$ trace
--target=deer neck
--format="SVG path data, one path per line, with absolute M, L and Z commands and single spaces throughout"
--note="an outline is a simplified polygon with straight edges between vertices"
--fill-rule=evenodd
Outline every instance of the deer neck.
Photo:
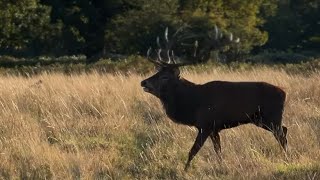
M 195 84 L 191 82 L 181 78 L 174 85 L 167 88 L 161 93 L 160 98 L 161 101 L 163 105 L 167 115 L 172 119 L 178 120 L 177 119 L 178 115 L 179 116 L 178 112 L 181 112 L 177 109 L 182 107 L 180 105 L 186 103 L 181 101 L 181 100 L 186 101 L 193 93 L 196 85 Z

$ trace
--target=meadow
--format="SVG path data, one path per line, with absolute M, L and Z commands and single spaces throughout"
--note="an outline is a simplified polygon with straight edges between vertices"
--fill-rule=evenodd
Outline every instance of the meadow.
M 280 68 L 256 67 L 249 70 L 234 69 L 230 70 L 222 68 L 186 69 L 182 70 L 182 76 L 196 83 L 203 83 L 213 80 L 244 81 L 265 81 L 276 85 L 287 91 L 287 96 L 283 121 L 288 128 L 288 138 L 289 152 L 285 155 L 271 133 L 252 125 L 243 125 L 236 128 L 221 131 L 222 152 L 223 162 L 218 163 L 211 141 L 207 141 L 193 161 L 189 170 L 185 173 L 184 168 L 188 153 L 194 141 L 196 134 L 196 129 L 174 123 L 167 118 L 158 99 L 144 92 L 140 86 L 140 81 L 154 72 L 142 75 L 137 73 L 125 73 L 104 74 L 96 72 L 73 74 L 66 75 L 62 73 L 43 73 L 30 77 L 1 75 L 0 80 L 0 179 L 320 179 L 320 72 L 315 71 L 307 74 L 291 74 Z

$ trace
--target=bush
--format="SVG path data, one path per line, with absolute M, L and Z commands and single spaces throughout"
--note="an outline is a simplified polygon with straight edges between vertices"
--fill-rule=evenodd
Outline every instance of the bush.
M 264 52 L 250 57 L 246 60 L 248 61 L 256 63 L 269 63 L 267 64 L 274 63 L 299 63 L 304 61 L 308 61 L 312 59 L 314 59 L 313 58 L 307 55 L 300 53 L 282 52 Z
M 32 59 L 25 59 L 23 58 L 19 59 L 8 56 L 0 56 L 0 75 L 20 75 L 28 77 L 46 72 L 58 72 L 66 74 L 73 74 L 88 73 L 94 71 L 101 73 L 123 73 L 127 75 L 134 73 L 143 74 L 148 73 L 154 70 L 154 65 L 142 56 L 138 56 L 128 56 L 122 59 L 113 60 L 108 58 L 106 59 L 99 59 L 96 63 L 86 64 L 85 56 L 65 56 L 56 58 L 50 57 L 40 57 Z M 320 58 L 310 57 L 303 54 L 298 54 L 280 53 L 279 55 L 275 53 L 265 53 L 248 58 L 246 63 L 237 61 L 226 64 L 212 60 L 206 63 L 190 66 L 183 67 L 182 69 L 188 69 L 197 72 L 201 72 L 216 68 L 214 69 L 244 70 L 253 70 L 258 67 L 265 66 L 270 66 L 276 69 L 282 69 L 288 73 L 293 74 L 301 74 L 308 75 L 319 71 L 320 67 Z M 276 59 L 279 58 L 286 58 L 287 62 L 279 63 Z

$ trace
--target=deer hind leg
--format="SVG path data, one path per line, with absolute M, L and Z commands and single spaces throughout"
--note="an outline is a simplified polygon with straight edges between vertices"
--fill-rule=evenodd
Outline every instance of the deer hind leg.
M 286 153 L 287 151 L 287 137 L 286 139 L 287 132 L 287 128 L 285 126 L 281 126 L 279 127 L 275 130 L 274 135 L 275 136 L 277 140 L 280 144 Z
M 198 134 L 195 141 L 193 146 L 192 147 L 189 153 L 189 156 L 187 162 L 185 166 L 185 170 L 187 170 L 189 167 L 192 160 L 201 148 L 206 140 L 210 134 L 211 133 L 210 129 L 199 129 Z
M 272 131 L 275 137 L 285 152 L 287 152 L 287 137 L 286 139 L 287 132 L 287 128 L 284 126 L 282 126 L 282 108 L 280 112 L 273 114 L 275 115 L 270 117 L 273 117 L 273 121 L 270 119 L 271 120 L 270 122 L 274 122 L 274 125 L 272 126 L 271 127 L 273 131 Z
M 276 126 L 272 124 L 271 125 L 267 125 L 263 124 L 262 126 L 261 124 L 259 125 L 258 126 L 273 133 L 274 136 L 285 152 L 287 152 L 287 137 L 286 139 L 287 132 L 287 128 L 285 126 L 277 125 Z
M 281 125 L 281 119 L 279 120 L 277 124 L 270 123 L 266 124 L 258 125 L 261 127 L 273 133 L 274 136 L 285 152 L 287 152 L 287 137 L 286 139 L 287 133 L 287 127 Z M 268 119 L 264 119 L 264 121 L 271 121 Z
M 210 137 L 213 143 L 214 149 L 219 159 L 220 162 L 222 160 L 221 153 L 221 148 L 220 137 L 218 133 L 216 132 L 212 132 L 210 135 Z
M 274 136 L 285 152 L 287 152 L 287 139 L 286 137 L 287 133 L 287 129 L 284 125 L 283 127 L 282 125 L 283 104 L 284 103 L 281 103 L 277 105 L 273 105 L 272 107 L 269 106 L 261 109 L 263 110 L 260 113 L 261 116 L 260 116 L 259 120 L 255 122 L 256 125 L 265 129 L 272 132 Z

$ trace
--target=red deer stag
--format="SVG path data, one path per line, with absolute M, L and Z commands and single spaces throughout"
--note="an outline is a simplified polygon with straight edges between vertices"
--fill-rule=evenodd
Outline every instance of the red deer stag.
M 286 136 L 287 132 L 287 128 L 282 125 L 282 116 L 286 94 L 282 89 L 266 82 L 239 82 L 213 81 L 203 84 L 195 84 L 181 77 L 180 78 L 179 67 L 191 63 L 177 63 L 177 58 L 171 49 L 174 43 L 168 40 L 168 33 L 166 29 L 165 36 L 167 43 L 165 48 L 161 48 L 158 37 L 157 41 L 159 48 L 155 50 L 148 49 L 148 59 L 160 68 L 157 73 L 141 82 L 144 91 L 150 93 L 160 99 L 167 115 L 170 119 L 177 123 L 196 127 L 199 131 L 194 144 L 189 152 L 189 156 L 185 166 L 185 171 L 190 166 L 190 162 L 201 148 L 208 137 L 210 137 L 213 143 L 215 151 L 220 159 L 221 148 L 219 132 L 224 129 L 235 127 L 244 124 L 251 123 L 255 125 L 271 132 L 282 147 L 286 152 L 287 146 L 287 141 Z M 208 51 L 197 52 L 198 43 L 194 42 L 195 50 L 193 57 L 199 59 L 204 58 L 208 58 Z M 222 40 L 220 34 L 219 37 L 215 36 L 209 42 L 215 42 Z M 233 40 L 231 34 L 228 38 L 230 42 L 234 41 L 238 42 L 240 40 Z M 151 58 L 152 51 L 156 53 L 155 58 Z M 178 41 L 175 34 L 172 40 Z M 209 44 L 211 49 L 215 46 Z M 218 34 L 217 28 L 215 34 Z

